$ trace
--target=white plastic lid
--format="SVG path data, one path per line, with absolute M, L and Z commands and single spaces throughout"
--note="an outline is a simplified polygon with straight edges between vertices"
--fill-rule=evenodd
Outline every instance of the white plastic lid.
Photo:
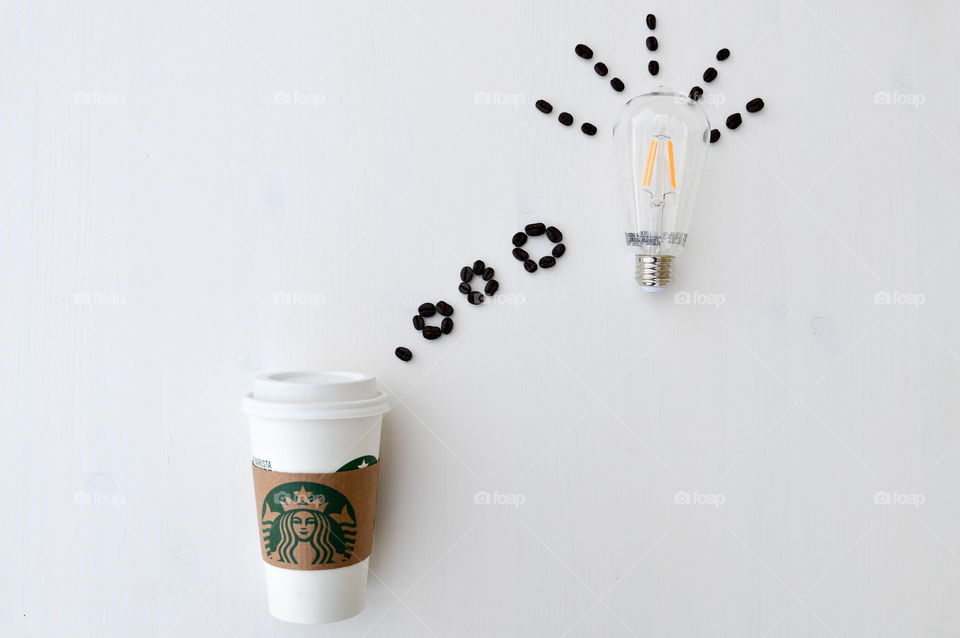
M 365 417 L 383 414 L 389 410 L 389 401 L 386 395 L 378 389 L 375 377 L 359 373 L 332 371 L 296 371 L 258 374 L 254 381 L 253 391 L 244 397 L 241 409 L 246 415 L 270 418 L 301 419 L 332 419 Z

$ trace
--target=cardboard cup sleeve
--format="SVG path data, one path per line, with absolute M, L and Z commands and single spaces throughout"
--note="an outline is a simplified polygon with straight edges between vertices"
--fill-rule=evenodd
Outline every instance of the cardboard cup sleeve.
M 296 570 L 324 570 L 345 567 L 363 561 L 371 554 L 380 461 L 363 467 L 332 473 L 289 473 L 272 471 L 253 465 L 255 495 L 261 534 L 261 552 L 264 561 L 277 567 Z

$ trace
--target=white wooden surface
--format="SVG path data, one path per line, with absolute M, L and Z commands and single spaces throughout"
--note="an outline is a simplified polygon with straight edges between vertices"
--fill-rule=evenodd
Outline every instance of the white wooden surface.
M 960 480 L 958 244 L 960 7 L 954 2 L 783 0 L 710 3 L 387 2 L 383 3 L 175 1 L 149 3 L 4 0 L 0 10 L 0 159 L 3 465 L 0 630 L 2 636 L 425 636 L 951 636 L 960 634 Z M 396 403 L 386 422 L 380 508 L 367 611 L 351 621 L 322 629 L 285 625 L 267 616 L 251 491 L 247 431 L 237 406 L 255 370 L 304 367 L 366 369 L 380 377 Z M 763 96 L 768 107 L 712 148 L 693 235 L 678 265 L 673 291 L 719 295 L 717 307 L 642 294 L 632 280 L 611 175 L 610 127 L 623 100 L 650 87 L 643 16 L 656 11 L 664 82 L 686 92 L 722 45 L 731 47 L 707 111 L 717 124 L 751 97 Z M 529 277 L 509 255 L 511 233 L 533 219 L 562 227 L 570 250 L 556 269 Z M 458 269 L 479 257 L 495 267 L 513 305 L 468 307 L 456 291 Z M 456 303 L 456 332 L 436 343 L 423 342 L 409 326 L 416 305 L 442 298 Z M 602 128 L 592 140 L 534 111 L 540 96 Z M 586 41 L 628 87 L 618 96 L 571 52 Z M 402 365 L 391 352 L 402 343 L 415 349 L 415 362 Z M 474 504 L 479 491 L 523 504 Z

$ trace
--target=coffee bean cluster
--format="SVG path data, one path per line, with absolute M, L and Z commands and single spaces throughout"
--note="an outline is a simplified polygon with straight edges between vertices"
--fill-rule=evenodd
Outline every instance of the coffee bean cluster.
M 495 294 L 499 288 L 499 283 L 494 277 L 496 272 L 492 267 L 488 267 L 483 260 L 476 260 L 472 266 L 464 266 L 460 272 L 460 283 L 458 288 L 460 292 L 466 296 L 468 301 L 472 305 L 479 305 L 485 301 L 484 293 L 490 297 Z M 475 276 L 479 276 L 485 282 L 482 294 L 479 290 L 474 290 L 471 283 Z
M 563 233 L 554 226 L 547 227 L 544 223 L 538 222 L 525 225 L 524 231 L 517 232 L 512 238 L 513 249 L 512 254 L 514 258 L 521 262 L 528 273 L 534 273 L 540 268 L 550 268 L 556 265 L 558 259 L 565 254 L 565 244 L 561 243 L 563 239 Z M 529 238 L 544 235 L 549 241 L 555 244 L 550 255 L 546 255 L 536 260 L 531 257 L 527 250 L 523 248 Z
M 451 316 L 454 312 L 454 308 L 449 303 L 441 300 L 436 303 L 426 302 L 422 304 L 418 307 L 418 314 L 414 316 L 412 321 L 415 330 L 420 331 L 423 337 L 428 340 L 434 340 L 445 334 L 449 334 L 453 330 L 454 324 Z M 443 317 L 439 326 L 426 324 L 426 319 L 438 314 Z
M 593 50 L 585 44 L 581 43 L 575 46 L 574 50 L 577 56 L 585 60 L 591 60 L 594 55 Z M 597 62 L 593 67 L 595 72 L 601 77 L 606 77 L 609 72 L 608 66 L 602 62 Z M 625 89 L 625 85 L 621 79 L 615 77 L 610 80 L 610 86 L 617 92 L 621 92 Z M 593 135 L 596 130 L 594 126 L 594 133 L 590 133 L 585 130 L 583 132 L 589 135 Z

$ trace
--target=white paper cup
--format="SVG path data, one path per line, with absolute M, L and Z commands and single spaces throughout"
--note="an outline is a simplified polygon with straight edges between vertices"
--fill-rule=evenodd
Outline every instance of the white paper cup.
M 241 410 L 249 417 L 254 463 L 257 467 L 283 473 L 334 473 L 356 458 L 371 456 L 379 460 L 379 452 L 382 416 L 389 408 L 388 398 L 377 388 L 375 377 L 351 372 L 282 372 L 257 375 L 253 391 L 244 398 Z M 269 612 L 278 619 L 299 623 L 329 623 L 352 617 L 364 609 L 369 557 L 348 566 L 327 569 L 289 569 L 264 562 Z

